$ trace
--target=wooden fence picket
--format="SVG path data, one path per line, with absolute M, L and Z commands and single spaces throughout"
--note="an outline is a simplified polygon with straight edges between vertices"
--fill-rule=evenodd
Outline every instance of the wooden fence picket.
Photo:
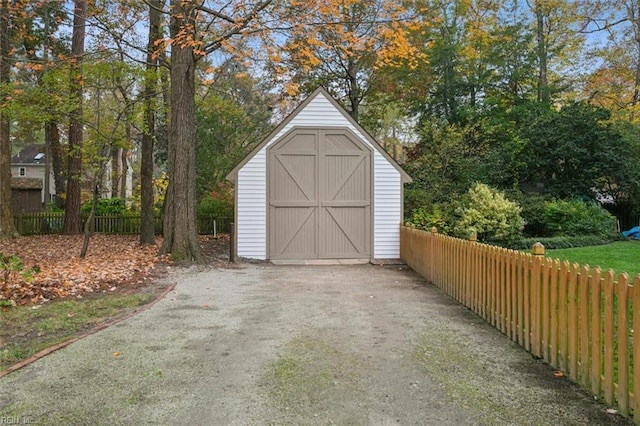
M 549 363 L 550 339 L 550 323 L 551 315 L 550 310 L 551 306 L 550 293 L 550 282 L 553 263 L 551 259 L 545 258 L 541 264 L 541 273 L 542 297 L 541 302 L 542 308 L 541 317 L 541 351 L 540 355 L 543 360 Z
M 578 328 L 579 348 L 579 373 L 578 371 L 579 382 L 582 386 L 588 389 L 590 379 L 589 374 L 589 370 L 591 366 L 590 360 L 589 331 L 591 325 L 589 315 L 589 292 L 591 285 L 590 267 L 584 264 L 580 270 L 580 278 L 578 282 L 578 290 L 579 298 L 578 302 L 579 314 Z
M 632 328 L 631 330 L 633 335 L 632 346 L 632 366 L 640 366 L 640 315 L 635 315 L 634 313 L 632 320 Z M 632 407 L 635 412 L 640 409 L 640 368 L 633 368 L 632 379 L 633 377 L 633 392 Z M 640 312 L 640 275 L 636 275 L 633 281 L 632 292 L 632 312 Z M 635 417 L 636 423 L 640 422 L 640 415 Z
M 561 266 L 558 289 L 558 309 L 559 313 L 558 336 L 558 345 L 559 359 L 558 366 L 563 371 L 568 371 L 568 309 L 567 294 L 570 265 L 568 261 L 563 261 Z
M 604 324 L 603 328 L 604 342 L 604 377 L 602 382 L 604 397 L 606 403 L 612 405 L 614 398 L 614 346 L 615 342 L 614 337 L 615 330 L 614 325 L 614 274 L 612 270 L 608 270 L 605 274 L 604 285 Z
M 602 322 L 602 306 L 603 284 L 602 272 L 600 268 L 596 267 L 593 271 L 591 286 L 591 378 L 591 392 L 595 395 L 600 395 L 601 391 L 602 349 L 602 337 L 603 333 Z
M 579 264 L 572 264 L 569 278 L 568 293 L 567 297 L 568 303 L 568 347 L 569 369 L 569 376 L 573 381 L 577 381 L 578 357 L 578 306 L 577 308 L 578 297 L 577 286 L 579 274 Z
M 617 392 L 616 397 L 620 414 L 625 415 L 629 415 L 629 322 L 629 301 L 628 297 L 629 291 L 629 279 L 627 273 L 622 273 L 619 277 L 616 286 L 618 315 L 617 316 L 617 362 L 618 371 L 617 384 Z
M 557 260 L 553 260 L 550 278 L 550 330 L 549 355 L 548 362 L 553 366 L 559 366 L 558 356 L 559 350 L 559 330 L 560 326 L 559 313 L 559 296 L 560 262 Z

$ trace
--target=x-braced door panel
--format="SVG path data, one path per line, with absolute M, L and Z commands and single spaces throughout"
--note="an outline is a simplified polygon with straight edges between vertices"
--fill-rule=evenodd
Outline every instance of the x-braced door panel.
M 371 252 L 371 151 L 345 129 L 296 129 L 270 149 L 268 157 L 269 183 L 268 187 L 269 223 L 269 258 L 276 259 L 351 258 L 368 258 Z

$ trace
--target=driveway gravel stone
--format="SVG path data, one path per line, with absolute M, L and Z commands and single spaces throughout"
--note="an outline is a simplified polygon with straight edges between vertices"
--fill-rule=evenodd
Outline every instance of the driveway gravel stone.
M 287 266 L 243 263 L 239 269 L 217 269 L 197 267 L 175 270 L 167 279 L 177 282 L 175 289 L 148 310 L 68 346 L 0 379 L 0 424 L 128 425 L 133 424 L 246 425 L 280 424 L 421 425 L 587 425 L 628 424 L 627 420 L 607 412 L 605 406 L 564 378 L 554 377 L 555 372 L 404 266 L 353 265 Z

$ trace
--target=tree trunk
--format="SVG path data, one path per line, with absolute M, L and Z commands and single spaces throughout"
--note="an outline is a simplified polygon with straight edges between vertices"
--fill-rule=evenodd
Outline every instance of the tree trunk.
M 637 46 L 636 49 L 638 52 L 636 60 L 635 79 L 635 85 L 633 94 L 632 105 L 634 106 L 640 103 L 640 49 L 639 51 L 640 46 Z M 640 38 L 637 42 L 638 45 L 640 45 Z
M 0 109 L 0 239 L 14 238 L 17 234 L 13 220 L 12 207 L 11 172 L 10 164 L 11 158 L 10 120 L 5 111 Z M 9 28 L 9 0 L 2 0 L 0 7 L 0 84 L 5 87 L 10 81 L 10 65 L 9 61 L 10 51 Z M 1 93 L 1 99 L 4 101 L 6 94 L 3 89 Z
M 56 205 L 61 208 L 64 207 L 63 199 L 61 196 L 65 191 L 65 178 L 63 174 L 62 155 L 62 151 L 60 141 L 60 136 L 57 122 L 53 121 L 47 121 L 45 124 L 45 139 L 49 147 L 51 157 L 50 161 L 53 169 L 54 184 L 56 196 Z
M 127 188 L 128 166 L 128 156 L 129 150 L 125 148 L 122 148 L 120 157 L 121 171 L 121 178 L 119 192 L 120 196 L 126 203 L 127 197 Z M 131 121 L 127 118 L 126 127 L 126 135 L 127 141 L 132 141 L 131 130 Z
M 89 246 L 91 238 L 95 230 L 95 225 L 94 221 L 99 197 L 102 191 L 106 172 L 106 162 L 101 160 L 99 168 L 93 178 L 92 186 L 93 188 L 90 212 L 84 225 L 83 243 L 80 254 L 80 258 L 85 259 Z M 99 153 L 100 157 L 108 155 L 108 147 L 107 152 Z
M 538 89 L 537 87 L 538 102 L 543 102 L 548 103 L 550 99 L 548 87 L 548 82 L 547 73 L 548 69 L 547 60 L 547 42 L 545 36 L 545 15 L 540 6 L 536 5 L 535 13 L 536 17 L 536 24 L 537 54 L 539 62 Z
M 163 255 L 170 253 L 175 261 L 202 261 L 202 255 L 197 237 L 195 209 L 195 90 L 195 59 L 191 41 L 195 39 L 195 2 L 186 2 L 182 0 L 171 0 L 172 11 L 171 28 L 171 36 L 174 41 L 172 46 L 170 80 L 171 80 L 169 142 L 168 153 L 168 168 L 169 184 L 166 195 L 163 228 L 164 240 L 160 251 Z
M 633 11 L 632 15 L 636 18 L 633 22 L 635 38 L 634 36 L 636 54 L 635 75 L 635 85 L 633 93 L 632 106 L 634 106 L 640 103 L 640 3 L 634 3 L 632 7 Z M 636 111 L 632 109 L 632 114 L 635 115 Z
M 77 106 L 71 114 L 69 133 L 68 171 L 67 180 L 67 193 L 63 234 L 79 234 L 81 230 L 81 189 L 82 167 L 82 142 L 83 136 L 82 121 L 82 100 L 83 94 L 81 65 L 84 52 L 86 5 L 86 0 L 75 0 L 74 7 L 74 18 L 72 39 L 70 80 L 71 96 L 75 101 Z
M 359 112 L 360 94 L 360 90 L 358 81 L 357 76 L 357 66 L 354 59 L 350 59 L 348 64 L 347 77 L 348 95 L 350 103 L 350 114 L 353 119 L 357 122 L 359 121 Z
M 146 126 L 142 135 L 141 148 L 141 224 L 139 241 L 141 245 L 150 245 L 155 244 L 154 202 L 153 185 L 154 157 L 155 112 L 158 65 L 158 57 L 154 53 L 156 40 L 161 39 L 160 24 L 160 12 L 164 7 L 164 1 L 158 0 L 150 0 L 149 20 L 150 24 L 147 50 L 145 83 L 144 92 L 145 108 L 144 113 Z
M 121 173 L 122 168 L 121 165 L 121 161 L 120 148 L 116 147 L 112 147 L 111 152 L 111 192 L 110 197 L 114 198 L 119 196 Z
M 95 213 L 99 197 L 99 190 L 98 186 L 95 181 L 93 190 L 92 201 L 90 212 L 85 223 L 84 228 L 83 243 L 79 257 L 83 259 L 85 258 L 88 251 L 90 240 L 92 235 L 94 231 L 94 223 Z

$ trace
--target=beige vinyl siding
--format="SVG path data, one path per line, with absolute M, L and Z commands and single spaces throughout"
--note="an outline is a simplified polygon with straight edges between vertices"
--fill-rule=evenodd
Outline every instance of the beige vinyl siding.
M 266 149 L 294 127 L 347 127 L 353 132 L 366 144 L 370 146 L 369 140 L 361 134 L 323 94 L 319 93 L 249 161 L 238 171 L 237 186 L 237 250 L 239 256 L 258 259 L 267 259 L 266 188 Z M 400 172 L 381 154 L 374 149 L 373 174 L 374 196 L 373 203 L 374 209 L 373 228 L 373 258 L 386 259 L 399 259 L 400 229 L 402 201 L 401 199 L 402 187 Z

